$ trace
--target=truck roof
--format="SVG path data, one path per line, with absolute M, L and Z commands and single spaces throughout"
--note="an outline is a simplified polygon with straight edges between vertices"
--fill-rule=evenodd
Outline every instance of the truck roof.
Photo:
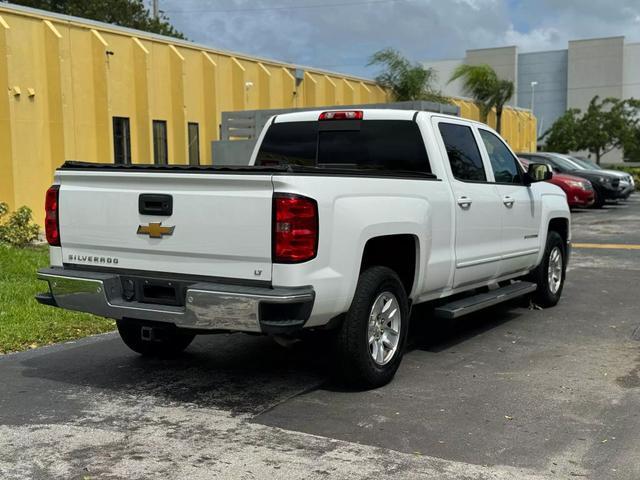
M 471 123 L 477 123 L 472 120 L 464 119 L 461 117 L 435 112 L 412 110 L 390 109 L 380 109 L 352 108 L 346 107 L 343 109 L 321 109 L 310 111 L 297 112 L 275 115 L 275 123 L 310 121 L 317 121 L 321 113 L 325 112 L 340 111 L 363 111 L 363 120 L 412 120 L 418 112 L 429 117 L 435 116 L 467 121 Z

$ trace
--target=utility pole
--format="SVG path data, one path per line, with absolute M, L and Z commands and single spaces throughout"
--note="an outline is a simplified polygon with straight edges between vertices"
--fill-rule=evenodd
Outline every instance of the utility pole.
M 153 18 L 157 20 L 158 20 L 159 16 L 159 6 L 158 4 L 159 0 L 152 0 L 152 8 Z

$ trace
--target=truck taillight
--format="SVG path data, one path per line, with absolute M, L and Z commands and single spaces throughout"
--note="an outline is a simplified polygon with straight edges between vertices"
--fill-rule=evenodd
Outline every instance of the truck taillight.
M 317 255 L 318 239 L 318 209 L 316 200 L 299 195 L 276 193 L 273 198 L 273 247 L 272 254 L 274 263 L 301 263 L 312 259 Z
M 363 111 L 329 111 L 327 112 L 322 112 L 320 115 L 318 120 L 322 121 L 333 120 L 363 120 Z
M 45 230 L 47 242 L 52 246 L 60 246 L 59 217 L 59 185 L 53 185 L 46 191 L 45 208 Z

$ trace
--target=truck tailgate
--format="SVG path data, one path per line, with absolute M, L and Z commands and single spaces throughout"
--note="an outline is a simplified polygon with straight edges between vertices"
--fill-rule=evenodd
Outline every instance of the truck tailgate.
M 56 173 L 61 184 L 59 215 L 61 246 L 65 264 L 87 265 L 152 272 L 163 272 L 235 279 L 271 281 L 271 216 L 273 188 L 270 174 L 260 173 L 250 174 L 146 172 L 100 171 L 62 171 Z M 139 198 L 141 194 L 163 194 L 172 196 L 173 210 L 171 216 L 139 214 Z M 163 227 L 174 227 L 171 233 L 155 239 L 147 231 L 158 236 L 158 223 Z

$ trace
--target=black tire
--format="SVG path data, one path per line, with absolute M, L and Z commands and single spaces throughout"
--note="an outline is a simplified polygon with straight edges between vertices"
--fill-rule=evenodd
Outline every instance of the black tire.
M 117 322 L 118 331 L 122 340 L 131 350 L 144 356 L 161 357 L 165 358 L 175 356 L 185 350 L 195 338 L 194 334 L 186 333 L 174 328 L 153 328 L 151 335 L 152 339 L 142 339 L 142 330 L 145 325 L 132 320 L 122 320 Z
M 368 269 L 360 275 L 352 303 L 340 328 L 336 334 L 337 357 L 337 372 L 342 381 L 353 387 L 368 389 L 382 386 L 388 383 L 394 376 L 401 362 L 406 341 L 409 324 L 409 310 L 406 292 L 397 274 L 387 267 L 377 266 Z M 369 326 L 370 314 L 376 300 L 384 292 L 391 292 L 396 298 L 400 315 L 399 326 L 398 344 L 394 352 L 389 354 L 388 359 L 384 365 L 376 363 L 373 358 L 369 342 Z
M 546 245 L 543 260 L 529 275 L 527 279 L 537 284 L 537 289 L 533 296 L 533 300 L 536 305 L 545 308 L 551 307 L 556 305 L 560 299 L 564 285 L 566 274 L 566 245 L 560 234 L 555 231 L 549 231 L 547 237 Z M 552 289 L 548 274 L 549 270 L 549 265 L 552 253 L 556 247 L 559 251 L 562 259 L 562 264 L 559 288 L 554 292 Z
M 591 204 L 591 208 L 598 209 L 603 208 L 605 201 L 604 194 L 597 189 L 594 189 L 594 201 L 592 205 Z

